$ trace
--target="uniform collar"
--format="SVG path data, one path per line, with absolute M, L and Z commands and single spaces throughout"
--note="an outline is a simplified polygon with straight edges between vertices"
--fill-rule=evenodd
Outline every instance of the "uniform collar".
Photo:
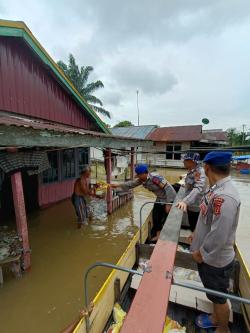
M 226 176 L 228 177 L 223 178 L 216 183 L 217 186 L 220 186 L 227 182 L 231 180 L 231 176 Z
M 226 176 L 228 177 L 223 178 L 220 180 L 215 184 L 211 187 L 210 186 L 210 190 L 212 190 L 212 191 L 221 186 L 227 182 L 231 180 L 231 176 Z

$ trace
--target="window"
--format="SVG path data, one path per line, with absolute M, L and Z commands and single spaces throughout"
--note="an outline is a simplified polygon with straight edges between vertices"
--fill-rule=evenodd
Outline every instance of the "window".
M 82 170 L 84 165 L 89 164 L 89 148 L 80 148 L 82 149 L 78 149 L 78 160 L 79 170 L 79 174 L 80 174 Z
M 168 144 L 166 147 L 166 159 L 176 160 L 180 160 L 181 158 L 181 154 L 177 152 L 181 151 L 181 144 L 177 143 L 173 143 L 175 142 Z
M 62 179 L 68 179 L 76 177 L 75 162 L 75 150 L 71 149 L 67 149 L 67 150 L 62 151 Z
M 50 164 L 50 169 L 47 170 L 43 172 L 42 176 L 42 180 L 44 184 L 56 182 L 58 181 L 58 155 L 57 151 L 47 152 L 49 162 Z
M 172 159 L 173 153 L 172 154 L 174 146 L 172 145 L 167 145 L 166 151 L 167 149 L 166 155 L 166 159 Z

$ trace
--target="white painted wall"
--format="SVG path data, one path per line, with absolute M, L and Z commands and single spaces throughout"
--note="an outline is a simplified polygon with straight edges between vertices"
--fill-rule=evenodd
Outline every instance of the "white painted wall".
M 164 152 L 164 154 L 156 154 L 152 153 L 140 154 L 140 163 L 146 163 L 150 165 L 166 167 L 183 167 L 183 163 L 182 160 L 178 160 L 166 159 L 166 153 L 165 155 L 167 142 L 155 142 L 152 151 L 159 152 Z M 190 148 L 190 142 L 182 142 L 181 145 L 181 150 L 186 150 Z M 144 152 L 148 150 L 144 148 Z
M 102 150 L 92 147 L 90 149 L 90 161 L 95 160 L 104 162 L 104 159 Z

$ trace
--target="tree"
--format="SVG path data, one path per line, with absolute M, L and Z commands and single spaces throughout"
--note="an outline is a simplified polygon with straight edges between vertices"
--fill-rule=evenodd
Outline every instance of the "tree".
M 237 131 L 236 128 L 231 128 L 227 130 L 227 137 L 228 135 L 230 145 L 233 146 L 247 145 L 250 144 L 250 140 L 247 137 L 246 133 L 240 132 Z
M 93 95 L 95 91 L 101 88 L 104 88 L 104 84 L 99 80 L 92 82 L 88 83 L 89 76 L 94 69 L 92 66 L 83 66 L 79 67 L 76 63 L 74 56 L 71 54 L 69 54 L 69 61 L 68 65 L 61 61 L 56 62 L 63 71 L 68 78 L 74 85 L 77 90 L 86 101 L 95 111 L 100 113 L 110 118 L 111 118 L 110 112 L 104 109 L 102 101 Z
M 126 121 L 122 121 L 116 124 L 114 127 L 128 127 L 133 126 L 135 125 L 130 122 L 132 121 L 124 120 Z
M 236 141 L 237 135 L 236 130 L 235 128 L 231 128 L 227 130 L 227 134 L 229 141 L 230 146 L 233 146 Z

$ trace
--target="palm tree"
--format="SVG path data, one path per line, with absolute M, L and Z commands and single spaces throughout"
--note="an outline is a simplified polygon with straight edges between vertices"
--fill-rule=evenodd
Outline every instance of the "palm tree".
M 104 87 L 103 81 L 98 80 L 94 82 L 88 83 L 88 79 L 90 74 L 94 69 L 92 66 L 88 66 L 84 67 L 84 66 L 79 67 L 76 63 L 74 56 L 71 54 L 69 54 L 69 61 L 68 65 L 61 61 L 57 62 L 58 66 L 62 69 L 65 74 L 74 85 L 77 90 L 95 111 L 100 113 L 110 118 L 111 118 L 110 112 L 106 110 L 102 107 L 103 105 L 102 101 L 93 95 L 93 92 L 99 89 Z

